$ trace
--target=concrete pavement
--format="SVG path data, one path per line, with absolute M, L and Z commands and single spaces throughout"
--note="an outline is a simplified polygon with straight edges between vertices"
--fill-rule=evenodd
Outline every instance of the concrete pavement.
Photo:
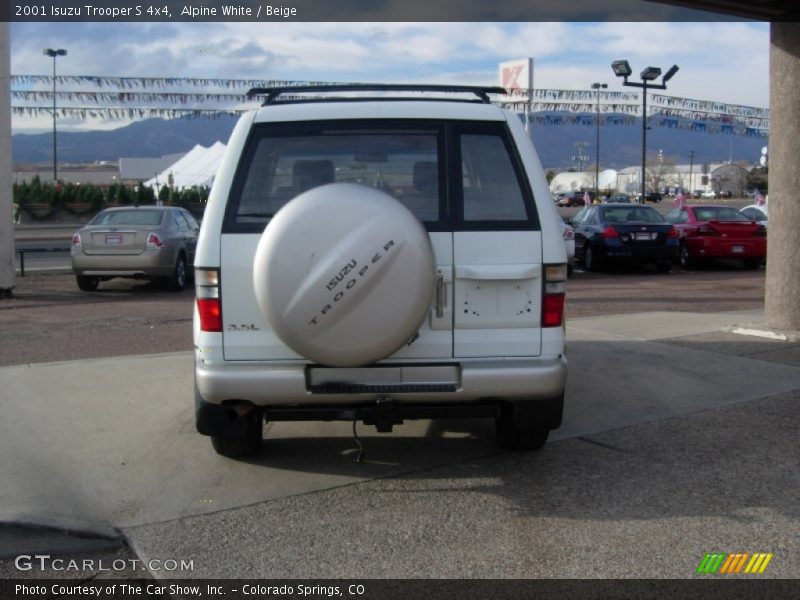
M 195 558 L 195 571 L 179 575 L 199 577 L 521 577 L 646 576 L 684 577 L 710 549 L 776 552 L 772 575 L 800 576 L 797 519 L 798 401 L 800 397 L 800 345 L 722 333 L 724 327 L 759 319 L 758 311 L 713 314 L 655 313 L 569 320 L 568 325 L 569 378 L 565 422 L 542 452 L 519 455 L 496 449 L 491 423 L 480 421 L 410 422 L 387 435 L 358 426 L 367 451 L 366 464 L 356 464 L 350 424 L 279 423 L 267 426 L 262 454 L 248 462 L 236 462 L 215 456 L 207 439 L 194 433 L 191 389 L 192 357 L 183 353 L 1 368 L 0 469 L 7 484 L 0 489 L 0 519 L 59 525 L 102 532 L 119 527 L 141 558 Z

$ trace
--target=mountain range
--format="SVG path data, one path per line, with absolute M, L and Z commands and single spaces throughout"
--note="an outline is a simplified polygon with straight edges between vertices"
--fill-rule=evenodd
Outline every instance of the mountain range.
M 209 146 L 218 141 L 226 143 L 237 120 L 235 116 L 221 115 L 215 118 L 147 119 L 110 131 L 58 132 L 58 160 L 64 163 L 90 163 L 98 161 L 115 161 L 122 157 L 156 157 L 188 151 L 197 144 Z M 648 159 L 660 152 L 674 164 L 688 164 L 693 150 L 695 165 L 743 160 L 751 164 L 757 163 L 767 138 L 707 133 L 677 128 L 651 127 L 647 137 Z M 579 124 L 547 125 L 532 123 L 531 136 L 545 168 L 564 170 L 582 165 L 584 169 L 596 162 L 595 126 Z M 632 124 L 600 127 L 600 167 L 617 169 L 641 164 L 642 133 L 641 120 Z M 14 163 L 45 164 L 52 160 L 52 132 L 33 134 L 16 134 L 12 136 L 12 154 Z M 581 154 L 586 158 L 582 162 L 575 159 Z

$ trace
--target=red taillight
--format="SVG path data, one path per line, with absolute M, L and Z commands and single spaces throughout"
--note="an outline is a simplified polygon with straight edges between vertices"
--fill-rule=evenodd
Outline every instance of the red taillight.
M 601 237 L 606 238 L 619 238 L 619 233 L 615 228 L 611 226 L 607 226 L 602 232 Z
M 762 225 L 758 225 L 753 234 L 754 236 L 761 237 L 766 237 L 767 235 L 767 229 Z
M 558 327 L 562 326 L 564 313 L 567 270 L 566 265 L 545 265 L 544 272 L 544 279 L 542 303 L 542 327 Z
M 720 234 L 709 225 L 702 225 L 695 230 L 695 235 L 702 236 L 717 236 Z
M 670 226 L 667 236 L 669 238 L 675 238 L 679 237 L 678 231 L 672 226 Z
M 200 322 L 200 327 L 202 331 L 211 332 L 222 332 L 221 302 L 219 298 L 197 298 L 197 305 Z
M 71 243 L 74 247 L 74 245 L 79 245 L 82 243 L 81 240 L 79 233 L 75 233 L 73 236 Z
M 147 246 L 153 248 L 157 248 L 159 249 L 163 247 L 163 243 L 159 236 L 153 232 L 149 232 L 147 240 Z
M 563 318 L 565 302 L 565 293 L 558 294 L 545 294 L 543 299 L 542 322 L 542 327 L 557 327 L 561 326 L 563 322 Z
M 195 271 L 196 300 L 201 330 L 207 332 L 222 332 L 222 316 L 221 303 L 219 291 L 219 271 L 215 269 L 200 268 L 196 268 Z

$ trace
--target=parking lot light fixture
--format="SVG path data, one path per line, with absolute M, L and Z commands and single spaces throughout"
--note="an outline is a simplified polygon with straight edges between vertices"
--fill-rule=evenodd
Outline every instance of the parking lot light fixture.
M 640 73 L 641 82 L 634 82 L 627 79 L 633 73 L 627 60 L 619 60 L 612 62 L 611 66 L 616 76 L 623 77 L 623 86 L 642 88 L 642 153 L 641 182 L 640 203 L 644 203 L 646 194 L 646 150 L 647 144 L 646 140 L 647 132 L 647 88 L 666 90 L 666 83 L 676 74 L 679 69 L 678 65 L 673 65 L 662 78 L 660 83 L 654 83 L 661 74 L 661 68 L 649 66 Z
M 612 68 L 616 76 L 621 77 L 627 77 L 631 75 L 632 71 L 630 66 L 627 60 L 619 60 L 612 62 Z
M 67 56 L 67 49 L 57 49 L 47 48 L 43 50 L 43 54 L 53 58 L 53 180 L 54 186 L 57 182 L 57 157 L 56 124 L 57 115 L 56 94 L 56 60 L 58 56 Z

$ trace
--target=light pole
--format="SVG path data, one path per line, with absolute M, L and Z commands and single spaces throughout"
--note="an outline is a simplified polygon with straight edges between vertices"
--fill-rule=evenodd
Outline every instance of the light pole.
M 599 169 L 600 147 L 600 90 L 608 88 L 607 84 L 601 83 L 592 83 L 591 88 L 597 91 L 596 118 L 596 152 L 595 197 L 599 199 Z
M 678 65 L 673 65 L 663 76 L 660 84 L 650 83 L 656 80 L 661 74 L 661 69 L 657 67 L 647 67 L 640 73 L 641 83 L 628 81 L 628 77 L 633 73 L 627 60 L 618 60 L 612 62 L 611 66 L 616 76 L 624 78 L 622 85 L 641 88 L 643 105 L 642 116 L 642 157 L 641 180 L 641 194 L 640 203 L 645 203 L 646 185 L 645 177 L 646 169 L 646 150 L 647 118 L 646 105 L 648 88 L 666 90 L 666 83 L 676 74 L 679 69 Z
M 57 117 L 56 112 L 56 58 L 59 56 L 63 56 L 67 55 L 67 50 L 63 49 L 55 49 L 47 48 L 43 50 L 43 54 L 53 58 L 53 178 L 54 186 L 57 182 L 57 152 L 56 121 Z

